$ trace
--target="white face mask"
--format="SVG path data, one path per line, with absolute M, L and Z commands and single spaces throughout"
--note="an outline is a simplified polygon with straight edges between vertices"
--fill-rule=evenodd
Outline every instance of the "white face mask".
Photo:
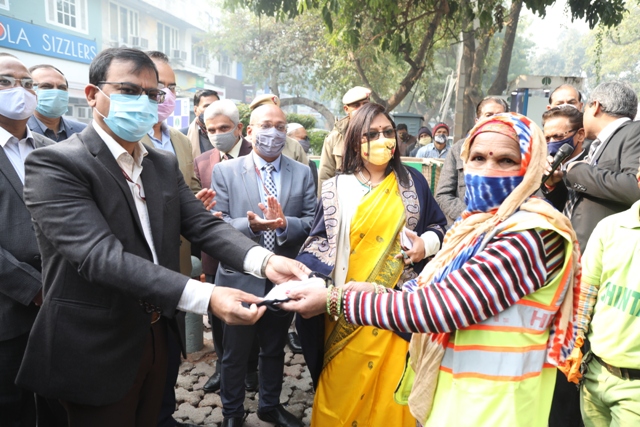
M 29 118 L 34 112 L 37 106 L 37 97 L 34 93 L 21 87 L 16 87 L 4 90 L 0 90 L 0 115 L 15 120 L 23 120 Z

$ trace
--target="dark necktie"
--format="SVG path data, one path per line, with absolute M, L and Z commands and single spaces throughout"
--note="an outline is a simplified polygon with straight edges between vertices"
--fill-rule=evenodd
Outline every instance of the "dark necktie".
M 223 160 L 229 160 L 233 159 L 233 156 L 229 155 L 231 154 L 225 153 L 224 153 L 222 157 Z

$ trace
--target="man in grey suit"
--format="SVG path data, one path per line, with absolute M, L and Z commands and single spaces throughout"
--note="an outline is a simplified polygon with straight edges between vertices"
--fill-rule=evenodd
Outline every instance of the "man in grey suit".
M 205 314 L 208 308 L 229 323 L 254 323 L 265 311 L 253 305 L 246 309 L 242 304 L 260 301 L 256 297 L 237 290 L 199 282 L 179 273 L 179 243 L 181 234 L 230 266 L 280 283 L 309 273 L 297 262 L 272 254 L 208 212 L 184 182 L 174 155 L 145 146 L 139 141 L 157 121 L 157 104 L 164 100 L 154 63 L 147 55 L 137 49 L 115 48 L 103 50 L 91 63 L 85 95 L 94 112 L 92 124 L 63 144 L 57 144 L 33 151 L 25 162 L 24 200 L 35 223 L 35 230 L 43 261 L 44 302 L 36 318 L 16 383 L 47 397 L 61 400 L 68 414 L 70 426 L 156 426 L 167 368 L 166 333 L 178 333 L 175 320 L 177 310 Z
M 48 139 L 31 131 L 26 123 L 36 107 L 36 97 L 30 75 L 26 67 L 13 55 L 0 54 L 0 113 L 0 422 L 4 426 L 36 426 L 34 394 L 15 385 L 15 379 L 27 344 L 28 336 L 42 300 L 41 259 L 29 213 L 23 201 L 24 159 L 33 150 L 54 143 Z
M 217 208 L 222 212 L 223 219 L 245 235 L 275 253 L 290 257 L 295 256 L 309 233 L 316 203 L 313 179 L 309 167 L 281 154 L 286 142 L 286 117 L 278 106 L 271 104 L 257 107 L 252 113 L 246 135 L 253 145 L 253 152 L 247 156 L 220 163 L 212 170 L 212 189 L 216 191 Z M 301 427 L 302 423 L 280 405 L 284 363 L 284 347 L 287 341 L 287 333 L 292 317 L 290 313 L 269 310 L 254 326 L 224 325 L 223 341 L 224 349 L 221 380 L 221 397 L 223 405 L 223 427 L 238 427 L 242 425 L 244 416 L 244 382 L 247 362 L 256 331 L 260 345 L 259 374 L 260 378 L 258 416 L 262 420 L 286 427 Z M 243 273 L 222 259 L 216 275 L 216 283 L 220 286 L 233 287 L 260 297 L 264 296 L 274 285 L 270 280 L 257 278 Z
M 64 116 L 68 109 L 68 82 L 62 71 L 52 65 L 41 64 L 28 68 L 37 87 L 38 105 L 33 115 L 29 120 L 28 125 L 32 131 L 43 135 L 57 142 L 65 140 L 84 129 L 87 125 Z
M 569 217 L 578 237 L 581 249 L 584 249 L 594 228 L 599 221 L 612 214 L 624 211 L 640 198 L 640 192 L 636 177 L 640 162 L 640 123 L 631 121 L 636 117 L 638 102 L 637 96 L 627 84 L 615 81 L 602 84 L 595 88 L 585 105 L 583 121 L 586 137 L 593 140 L 586 155 L 582 159 L 565 163 L 547 182 L 548 187 L 542 190 L 554 205 L 564 206 L 564 213 Z

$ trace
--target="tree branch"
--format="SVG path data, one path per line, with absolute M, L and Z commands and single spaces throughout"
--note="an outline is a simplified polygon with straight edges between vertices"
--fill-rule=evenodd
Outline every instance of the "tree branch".
M 316 110 L 324 117 L 326 122 L 329 127 L 332 127 L 335 121 L 335 117 L 327 107 L 320 103 L 304 97 L 296 96 L 298 97 L 286 98 L 280 100 L 280 106 L 282 107 L 294 105 L 305 105 Z

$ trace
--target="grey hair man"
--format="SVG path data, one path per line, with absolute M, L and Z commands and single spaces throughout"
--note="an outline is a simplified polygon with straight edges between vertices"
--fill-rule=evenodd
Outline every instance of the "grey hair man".
M 640 123 L 632 121 L 637 112 L 638 99 L 633 89 L 625 83 L 615 81 L 601 84 L 591 93 L 585 105 L 583 121 L 586 137 L 594 140 L 588 151 L 563 165 L 546 183 L 543 191 L 554 205 L 564 205 L 564 212 L 571 220 L 573 226 L 576 231 L 581 249 L 585 247 L 596 224 L 605 217 L 629 209 L 634 202 L 640 199 L 640 192 L 636 177 L 640 162 Z

